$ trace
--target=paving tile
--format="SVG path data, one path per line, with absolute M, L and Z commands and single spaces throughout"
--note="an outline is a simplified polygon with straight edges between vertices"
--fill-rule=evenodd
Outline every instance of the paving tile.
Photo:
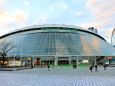
M 115 68 L 113 67 L 108 67 L 107 70 L 103 70 L 103 67 L 100 67 L 98 68 L 99 72 L 95 72 L 94 69 L 92 73 L 90 73 L 89 68 L 79 68 L 75 69 L 69 68 L 61 68 L 55 69 L 48 71 L 47 68 L 40 68 L 28 69 L 17 71 L 0 71 L 0 86 L 115 86 Z

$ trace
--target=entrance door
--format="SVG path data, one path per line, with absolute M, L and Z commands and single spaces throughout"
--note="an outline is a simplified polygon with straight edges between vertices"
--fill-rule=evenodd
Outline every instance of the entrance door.
M 58 60 L 58 65 L 68 65 L 69 63 L 69 61 L 67 60 Z

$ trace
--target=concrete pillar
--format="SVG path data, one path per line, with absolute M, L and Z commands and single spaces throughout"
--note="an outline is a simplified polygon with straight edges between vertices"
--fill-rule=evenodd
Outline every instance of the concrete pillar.
M 97 65 L 97 60 L 95 55 L 95 65 Z
M 21 67 L 23 63 L 22 62 L 22 55 L 20 59 L 21 63 Z
M 9 57 L 8 55 L 7 66 L 9 66 Z
M 14 55 L 14 62 L 15 60 L 15 53 Z
M 33 68 L 34 66 L 34 56 L 33 58 Z
M 69 65 L 71 65 L 71 57 L 69 57 Z
M 55 58 L 54 65 L 57 66 L 58 64 L 58 57 L 55 56 Z
M 21 56 L 20 57 L 21 65 L 22 67 L 22 45 L 21 47 Z
M 77 55 L 77 67 L 79 67 L 79 57 Z

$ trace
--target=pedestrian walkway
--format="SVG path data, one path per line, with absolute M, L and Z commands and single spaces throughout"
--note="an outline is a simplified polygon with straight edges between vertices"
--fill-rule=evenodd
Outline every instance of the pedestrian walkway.
M 13 68 L 0 68 L 0 71 L 15 71 L 19 70 L 30 69 L 30 67 L 15 67 Z
M 48 68 L 38 68 L 28 69 L 16 71 L 4 71 L 5 74 L 5 72 L 8 73 L 15 73 L 30 74 L 40 74 L 45 75 L 43 74 L 48 75 L 58 75 L 73 76 L 115 76 L 115 67 L 107 67 L 107 71 L 106 69 L 105 71 L 103 67 L 98 67 L 98 72 L 95 72 L 95 68 L 94 67 L 92 73 L 90 72 L 89 67 L 84 67 L 86 68 L 80 67 L 76 69 L 70 68 L 58 68 L 50 69 L 50 71 L 48 71 Z M 0 73 L 2 72 L 1 70 Z
M 75 69 L 69 68 L 62 68 L 50 69 L 50 71 L 49 72 L 47 68 L 39 68 L 29 69 L 17 71 L 0 71 L 0 86 L 115 86 L 115 67 L 110 67 L 108 68 L 107 66 L 107 70 L 104 70 L 103 67 L 98 68 L 98 73 L 97 71 L 96 73 L 94 68 L 92 73 L 91 74 L 89 69 L 88 67 L 86 68 L 79 68 Z

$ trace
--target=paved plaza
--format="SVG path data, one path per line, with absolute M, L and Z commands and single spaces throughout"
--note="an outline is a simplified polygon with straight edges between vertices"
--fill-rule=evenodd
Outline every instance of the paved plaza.
M 0 86 L 115 86 L 115 67 L 107 67 L 107 70 L 104 70 L 103 67 L 99 67 L 98 69 L 98 73 L 97 71 L 96 73 L 94 69 L 92 73 L 91 74 L 88 67 L 83 68 L 84 67 L 75 69 L 69 68 L 59 68 L 51 69 L 49 72 L 47 68 L 40 68 L 28 69 L 16 71 L 0 71 Z

